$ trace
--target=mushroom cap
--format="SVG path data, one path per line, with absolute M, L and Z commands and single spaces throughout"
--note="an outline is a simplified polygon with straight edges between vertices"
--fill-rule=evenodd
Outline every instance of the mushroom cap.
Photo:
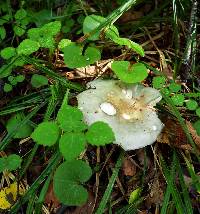
M 113 130 L 115 134 L 116 141 L 114 143 L 119 145 L 125 150 L 133 150 L 141 148 L 151 144 L 155 142 L 157 137 L 160 133 L 163 127 L 163 125 L 153 108 L 162 98 L 159 92 L 155 89 L 137 84 L 133 85 L 122 85 L 119 81 L 115 80 L 102 80 L 98 79 L 91 82 L 87 85 L 89 89 L 81 93 L 77 96 L 79 109 L 83 112 L 85 122 L 89 125 L 97 121 L 102 121 L 108 123 Z M 115 114 L 106 114 L 113 108 L 115 108 L 117 113 Z M 102 103 L 108 103 L 110 104 L 104 105 L 104 109 L 101 108 Z M 106 110 L 107 105 L 110 109 Z

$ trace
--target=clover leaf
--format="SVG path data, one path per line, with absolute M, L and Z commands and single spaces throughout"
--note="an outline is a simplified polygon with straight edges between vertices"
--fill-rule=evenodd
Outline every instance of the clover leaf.
M 16 12 L 15 17 L 16 20 L 20 20 L 26 17 L 27 15 L 26 9 L 25 11 L 22 7 L 21 9 L 20 9 Z
M 65 134 L 61 136 L 59 143 L 60 152 L 61 152 L 65 159 L 66 160 L 72 160 L 76 158 L 80 155 L 80 153 L 84 151 L 85 147 L 86 141 L 85 137 L 83 133 L 65 133 Z
M 175 93 L 181 90 L 181 85 L 180 85 L 176 83 L 172 83 L 169 85 L 169 89 L 171 92 L 175 92 Z
M 166 84 L 166 80 L 164 76 L 158 76 L 153 78 L 153 82 L 152 83 L 154 88 L 159 89 L 164 88 L 162 87 Z
M 101 146 L 112 143 L 115 139 L 114 133 L 113 132 L 111 128 L 108 124 L 107 124 L 103 122 L 99 121 L 94 123 L 89 127 L 87 134 L 86 132 L 86 138 L 88 142 L 89 143 L 93 145 L 100 146 Z
M 59 137 L 60 132 L 59 128 L 55 122 L 43 122 L 38 125 L 38 126 L 34 131 L 31 136 L 32 139 L 37 143 L 41 145 L 50 146 L 54 145 L 57 141 Z
M 64 61 L 68 68 L 77 68 L 84 67 L 88 65 L 92 64 L 97 61 L 100 60 L 101 56 L 101 54 L 99 50 L 93 47 L 88 47 L 83 54 L 83 48 L 80 46 L 74 43 L 72 43 L 63 49 L 64 51 Z
M 188 110 L 195 110 L 198 106 L 198 104 L 195 100 L 191 99 L 186 102 L 186 106 Z
M 183 106 L 184 100 L 184 95 L 182 94 L 174 94 L 171 99 L 172 99 L 172 100 L 174 104 L 174 105 L 179 106 Z
M 133 64 L 131 67 L 130 64 L 128 61 L 114 61 L 111 66 L 112 69 L 117 76 L 120 80 L 126 83 L 135 83 L 143 81 L 148 75 L 147 69 L 144 64 L 139 63 Z
M 65 105 L 61 107 L 57 115 L 57 120 L 61 129 L 68 132 L 72 131 L 76 131 L 77 132 L 85 130 L 87 128 L 86 124 L 82 121 L 83 117 L 83 115 L 81 111 L 78 108 Z
M 68 161 L 61 164 L 57 169 L 55 173 L 53 182 L 54 192 L 59 201 L 66 205 L 73 206 L 79 206 L 83 204 L 87 201 L 88 194 L 86 189 L 80 184 L 87 181 L 88 181 L 92 174 L 91 167 L 84 162 L 80 160 L 74 160 L 72 161 Z

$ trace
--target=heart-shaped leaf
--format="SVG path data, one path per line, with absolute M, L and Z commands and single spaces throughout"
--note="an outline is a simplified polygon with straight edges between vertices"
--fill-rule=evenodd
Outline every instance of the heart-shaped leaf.
M 101 54 L 99 50 L 93 47 L 88 47 L 85 51 L 83 55 L 82 56 L 83 49 L 81 46 L 74 44 L 76 43 L 71 43 L 71 44 L 64 48 L 64 61 L 68 68 L 77 68 L 84 67 L 88 65 L 92 64 L 97 61 L 101 59 Z
M 88 165 L 84 162 L 80 160 L 75 160 L 73 161 L 68 161 L 61 164 L 57 169 L 54 176 L 53 187 L 54 185 L 54 191 L 56 196 L 59 200 L 61 202 L 64 204 L 71 206 L 79 206 L 83 204 L 87 201 L 87 197 L 88 195 L 87 190 L 80 184 L 87 181 L 91 177 L 92 173 L 90 166 Z
M 143 81 L 148 75 L 147 69 L 144 64 L 139 63 L 133 64 L 130 68 L 130 63 L 127 61 L 116 61 L 112 63 L 111 67 L 114 72 L 120 80 L 126 83 L 137 83 Z

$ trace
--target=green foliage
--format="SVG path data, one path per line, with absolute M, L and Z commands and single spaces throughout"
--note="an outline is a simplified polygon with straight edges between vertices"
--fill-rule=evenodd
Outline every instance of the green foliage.
M 62 52 L 63 50 L 63 49 L 71 43 L 71 40 L 67 39 L 63 39 L 59 42 L 58 47 Z
M 87 127 L 83 121 L 82 122 L 83 116 L 83 115 L 81 111 L 78 108 L 65 105 L 62 107 L 61 107 L 57 115 L 57 120 L 61 129 L 68 132 L 74 131 L 79 132 L 84 131 Z
M 169 85 L 169 90 L 172 92 L 176 93 L 180 91 L 181 89 L 181 85 L 178 84 L 174 82 Z
M 158 76 L 153 78 L 153 82 L 152 83 L 154 88 L 159 89 L 163 88 L 166 83 L 166 80 L 164 76 Z
M 54 49 L 55 47 L 55 43 L 54 36 L 55 36 L 60 32 L 61 26 L 61 22 L 59 21 L 55 21 L 46 24 L 39 28 L 32 28 L 28 30 L 28 35 L 30 39 L 34 41 L 39 43 L 39 46 L 45 48 Z
M 176 94 L 172 96 L 172 100 L 176 106 L 183 106 L 184 102 L 184 95 L 182 94 Z
M 0 26 L 0 40 L 4 40 L 6 36 L 6 31 L 4 27 L 2 26 Z
M 61 152 L 64 157 L 67 161 L 75 159 L 84 151 L 86 143 L 85 135 L 82 133 L 65 133 L 65 134 L 61 136 L 59 143 L 60 152 Z
M 7 121 L 6 128 L 8 132 L 9 133 L 13 132 L 16 128 L 22 121 L 24 119 L 24 115 L 22 113 L 18 113 L 14 115 Z M 32 132 L 32 127 L 28 124 L 27 123 L 25 124 L 19 129 L 18 130 L 16 134 L 15 133 L 14 138 L 25 138 L 29 136 Z
M 114 141 L 115 139 L 115 138 L 114 134 L 112 130 L 109 126 L 108 124 L 99 121 L 92 124 L 89 128 L 87 133 L 86 134 L 86 138 L 89 143 L 93 145 L 100 146 L 102 146 L 110 143 Z
M 48 84 L 48 78 L 42 75 L 34 74 L 33 74 L 31 78 L 31 83 L 34 88 L 39 88 Z
M 75 43 L 72 43 L 70 44 L 64 48 L 64 61 L 68 68 L 77 68 L 84 67 L 88 65 L 92 64 L 97 61 L 101 59 L 101 54 L 99 50 L 93 47 L 87 47 L 83 54 L 83 47 L 80 46 Z
M 26 39 L 22 41 L 19 45 L 17 49 L 17 53 L 20 55 L 29 55 L 37 51 L 40 47 L 39 43 L 30 39 Z
M 186 106 L 188 110 L 194 110 L 198 107 L 198 103 L 194 100 L 191 99 L 186 102 Z
M 0 78 L 2 78 L 6 77 L 10 75 L 12 71 L 12 66 L 7 65 L 3 65 L 0 69 Z
M 200 136 L 200 120 L 197 120 L 193 125 L 193 126 L 195 129 L 198 135 Z
M 92 174 L 91 168 L 84 162 L 80 160 L 75 160 L 71 161 L 68 161 L 61 164 L 57 169 L 55 173 L 53 182 L 54 190 L 56 196 L 59 200 L 61 202 L 66 205 L 71 206 L 79 206 L 84 204 L 87 200 L 88 194 L 86 190 L 81 184 L 87 181 L 88 181 Z
M 37 143 L 41 145 L 50 146 L 54 145 L 57 141 L 59 137 L 60 133 L 60 132 L 59 128 L 55 122 L 43 122 L 38 125 L 38 126 L 31 135 L 31 138 Z
M 14 56 L 16 55 L 16 53 L 15 48 L 11 47 L 7 47 L 1 50 L 1 57 L 7 60 L 8 59 L 9 59 Z
M 0 158 L 0 172 L 3 172 L 4 170 L 8 170 L 10 171 L 15 170 L 21 166 L 22 158 L 19 156 L 15 154 L 11 154 L 13 155 L 9 155 L 8 157 L 4 157 Z
M 134 203 L 137 199 L 138 200 L 139 197 L 141 193 L 142 189 L 140 187 L 131 192 L 129 199 L 129 204 L 130 204 Z
M 16 20 L 20 20 L 24 19 L 27 15 L 26 9 L 25 11 L 22 7 L 21 9 L 20 9 L 16 12 L 15 17 Z
M 196 110 L 196 113 L 199 118 L 200 116 L 200 108 L 199 106 Z
M 5 91 L 3 92 L 8 92 L 12 91 L 13 88 L 11 84 L 5 83 L 4 86 L 3 90 Z
M 111 66 L 112 69 L 117 76 L 120 80 L 126 83 L 135 83 L 143 81 L 148 75 L 147 69 L 144 64 L 139 63 L 133 64 L 131 67 L 130 64 L 128 61 L 114 61 Z
M 83 33 L 86 34 L 90 33 L 91 32 L 96 28 L 102 23 L 106 21 L 106 18 L 102 17 L 103 16 L 94 15 L 90 15 L 88 16 L 84 19 L 83 26 Z M 108 35 L 108 33 L 113 33 L 117 35 L 118 37 L 119 35 L 119 33 L 117 28 L 113 25 L 112 25 L 106 29 L 106 35 Z M 98 32 L 94 34 L 87 39 L 89 39 L 93 41 L 98 40 L 100 35 L 100 31 L 98 31 Z

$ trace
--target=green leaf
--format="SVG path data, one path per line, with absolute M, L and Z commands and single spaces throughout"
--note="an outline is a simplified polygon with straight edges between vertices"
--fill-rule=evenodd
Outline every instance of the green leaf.
M 15 17 L 16 20 L 20 20 L 26 17 L 27 15 L 26 9 L 25 11 L 22 7 L 21 9 L 20 9 L 16 12 Z
M 169 86 L 170 91 L 175 93 L 181 90 L 181 85 L 180 85 L 176 83 L 171 83 Z
M 57 120 L 61 129 L 65 131 L 72 132 L 70 131 L 75 131 L 77 132 L 85 130 L 87 128 L 86 124 L 82 121 L 83 117 L 83 115 L 81 111 L 78 108 L 65 105 L 62 107 L 61 107 L 57 115 Z
M 66 133 L 60 138 L 59 145 L 60 151 L 66 160 L 72 160 L 76 158 L 84 151 L 85 147 L 86 141 L 85 137 L 83 133 Z
M 64 48 L 70 44 L 71 44 L 71 40 L 67 39 L 63 39 L 59 42 L 58 47 L 59 49 L 63 51 Z
M 86 34 L 90 33 L 91 32 L 96 28 L 102 23 L 106 21 L 106 18 L 102 17 L 103 16 L 94 15 L 90 15 L 86 17 L 83 23 L 83 33 Z M 117 36 L 119 36 L 119 33 L 117 28 L 113 25 L 111 25 L 106 31 L 106 36 L 108 32 L 109 33 L 111 34 L 113 33 Z M 88 38 L 90 40 L 98 40 L 99 38 L 100 32 L 101 31 L 97 32 Z
M 117 76 L 120 80 L 126 83 L 135 83 L 143 81 L 148 75 L 147 69 L 144 64 L 139 63 L 133 64 L 130 68 L 130 63 L 127 61 L 114 61 L 111 66 L 112 69 Z
M 174 104 L 174 105 L 179 106 L 183 106 L 184 100 L 184 95 L 182 94 L 176 94 L 171 97 L 173 98 L 171 98 Z
M 55 122 L 43 122 L 38 125 L 38 126 L 31 135 L 31 138 L 37 143 L 41 145 L 47 146 L 51 146 L 55 144 L 59 138 L 60 132 L 59 128 Z
M 11 84 L 5 83 L 4 86 L 3 90 L 5 91 L 3 92 L 8 92 L 12 91 L 13 88 Z
M 25 76 L 23 75 L 19 75 L 15 77 L 16 81 L 19 82 L 23 82 L 25 78 Z
M 72 68 L 77 68 L 84 67 L 88 65 L 92 64 L 97 61 L 100 60 L 101 56 L 100 51 L 97 49 L 93 47 L 88 47 L 85 51 L 84 55 L 82 55 L 82 52 L 83 50 L 81 46 L 74 44 L 76 43 L 72 43 L 65 47 L 64 50 L 64 61 L 67 66 L 67 67 Z
M 17 81 L 15 77 L 11 75 L 11 76 L 8 77 L 8 80 L 12 86 L 16 86 L 18 82 Z
M 0 158 L 0 172 L 3 172 L 5 170 L 11 170 L 9 171 L 15 170 L 21 166 L 22 159 L 21 158 L 21 157 L 15 154 L 11 154 L 13 155 L 10 155 L 7 157 Z
M 7 158 L 7 166 L 8 170 L 15 170 L 21 166 L 22 159 L 19 155 L 13 154 L 11 156 L 10 154 Z
M 25 32 L 25 26 L 20 26 L 17 25 L 13 26 L 13 28 L 15 35 L 19 36 L 19 37 L 23 35 Z
M 140 187 L 131 192 L 129 200 L 129 202 L 127 203 L 132 204 L 137 200 L 138 200 L 139 197 L 141 193 L 141 188 Z
M 199 118 L 200 116 L 200 107 L 196 109 L 196 113 Z
M 5 39 L 6 35 L 6 31 L 4 27 L 2 26 L 0 26 L 0 38 L 1 40 Z
M 16 55 L 16 53 L 15 48 L 11 47 L 7 47 L 1 50 L 1 57 L 7 60 L 8 59 L 9 59 L 14 56 Z
M 193 125 L 193 126 L 195 129 L 198 135 L 200 136 L 200 120 L 197 120 Z
M 91 168 L 84 162 L 80 160 L 75 160 L 73 161 L 68 161 L 61 164 L 57 169 L 55 173 L 53 182 L 54 192 L 59 201 L 64 204 L 70 206 L 79 206 L 84 204 L 87 200 L 88 195 L 87 190 L 80 184 L 87 181 L 91 177 L 92 173 Z
M 68 19 L 62 27 L 62 31 L 63 33 L 67 33 L 71 31 L 71 29 L 75 22 L 73 19 L 69 19 L 69 21 Z
M 48 78 L 42 75 L 34 74 L 33 74 L 31 78 L 31 83 L 34 88 L 38 88 L 48 84 Z
M 61 22 L 59 21 L 53 21 L 55 22 L 50 22 L 41 27 L 40 34 L 44 35 L 42 36 L 48 36 L 46 35 L 51 36 L 52 36 L 52 37 L 56 35 L 60 32 L 61 28 Z
M 21 55 L 29 55 L 37 51 L 40 47 L 39 43 L 30 39 L 26 39 L 24 40 L 23 40 L 20 44 L 17 49 L 18 54 Z
M 24 118 L 24 115 L 20 113 L 18 113 L 13 116 L 7 121 L 6 128 L 9 134 L 10 133 L 21 123 L 21 122 Z M 30 125 L 26 123 L 26 124 L 21 127 L 15 135 L 14 138 L 25 138 L 29 136 L 30 136 L 30 133 L 31 135 L 33 129 Z
M 188 110 L 194 110 L 198 107 L 198 103 L 194 100 L 191 99 L 186 102 L 186 106 Z
M 112 143 L 115 139 L 114 133 L 113 132 L 111 128 L 108 124 L 107 124 L 103 122 L 100 121 L 93 123 L 89 128 L 88 132 L 86 134 L 86 138 L 89 143 L 93 145 L 100 146 L 101 146 Z
M 154 77 L 153 80 L 153 87 L 157 89 L 159 89 L 164 88 L 162 87 L 166 84 L 166 80 L 164 76 L 156 76 L 158 77 Z
M 110 38 L 116 43 L 120 45 L 124 45 L 131 49 L 132 49 L 137 53 L 143 57 L 144 57 L 145 54 L 143 49 L 142 46 L 141 46 L 138 44 L 126 38 L 122 38 L 118 37 L 115 36 L 115 37 Z
M 8 65 L 3 65 L 0 69 L 0 78 L 2 78 L 6 77 L 10 75 L 12 71 L 12 66 Z

